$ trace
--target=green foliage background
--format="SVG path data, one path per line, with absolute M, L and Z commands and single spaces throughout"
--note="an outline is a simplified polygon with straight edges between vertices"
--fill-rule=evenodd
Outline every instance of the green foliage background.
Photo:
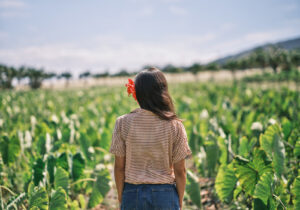
M 80 209 L 91 208 L 103 202 L 113 183 L 108 166 L 114 162 L 108 152 L 113 128 L 116 118 L 138 107 L 132 97 L 128 98 L 125 87 L 93 87 L 79 90 L 74 89 L 61 91 L 39 90 L 23 92 L 19 91 L 1 91 L 0 99 L 0 208 L 22 207 L 30 209 Z M 234 83 L 234 85 L 226 85 L 192 83 L 170 84 L 169 88 L 179 117 L 185 119 L 184 123 L 193 155 L 193 167 L 188 169 L 186 201 L 193 203 L 198 208 L 202 208 L 201 202 L 199 177 L 215 178 L 214 196 L 215 202 L 233 209 L 296 209 L 300 202 L 299 185 L 300 129 L 300 100 L 299 93 L 285 88 L 278 90 L 267 89 L 267 90 L 248 88 L 244 83 Z

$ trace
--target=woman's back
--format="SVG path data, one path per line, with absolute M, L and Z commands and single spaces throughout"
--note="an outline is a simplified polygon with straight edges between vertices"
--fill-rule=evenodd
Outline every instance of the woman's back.
M 137 73 L 134 83 L 130 78 L 126 85 L 128 94 L 132 94 L 133 98 L 137 101 L 140 107 L 127 114 L 118 117 L 116 121 L 112 137 L 110 152 L 116 155 L 115 162 L 114 171 L 118 194 L 118 198 L 121 205 L 121 209 L 142 209 L 146 210 L 151 209 L 182 209 L 182 204 L 186 181 L 186 172 L 184 159 L 191 157 L 192 153 L 189 147 L 186 132 L 183 124 L 175 112 L 175 108 L 171 97 L 168 91 L 168 86 L 167 81 L 163 73 L 157 68 L 152 67 Z
M 111 145 L 110 152 L 118 156 L 126 156 L 125 173 L 125 182 L 135 184 L 175 184 L 175 177 L 173 167 L 174 163 L 185 158 L 190 158 L 192 153 L 188 144 L 186 132 L 182 123 L 178 120 L 163 120 L 151 111 L 142 108 L 138 108 L 129 113 L 121 116 L 116 121 L 116 122 Z

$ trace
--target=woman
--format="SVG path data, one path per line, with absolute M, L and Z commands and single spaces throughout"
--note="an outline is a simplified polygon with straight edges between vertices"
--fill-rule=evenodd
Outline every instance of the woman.
M 137 74 L 135 80 L 135 95 L 140 107 L 127 114 L 118 117 L 116 121 L 113 133 L 110 153 L 115 154 L 114 174 L 121 210 L 141 210 L 153 210 L 157 209 L 164 210 L 170 209 L 175 210 L 182 209 L 182 205 L 186 182 L 186 178 L 185 159 L 190 158 L 192 153 L 189 146 L 185 129 L 182 120 L 178 119 L 174 111 L 174 106 L 171 98 L 168 92 L 168 87 L 166 79 L 163 73 L 158 68 L 150 68 Z

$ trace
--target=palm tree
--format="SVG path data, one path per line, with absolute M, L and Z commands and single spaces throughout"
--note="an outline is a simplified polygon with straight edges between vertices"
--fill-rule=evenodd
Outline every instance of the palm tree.
M 300 50 L 293 50 L 295 51 L 291 51 L 290 55 L 291 57 L 291 61 L 292 65 L 296 67 L 296 70 L 300 65 Z
M 248 57 L 247 59 L 248 61 L 247 60 L 248 64 L 248 68 L 257 68 L 258 67 L 256 61 L 256 54 L 255 53 L 251 53 Z
M 56 73 L 55 73 L 49 72 L 51 73 L 46 73 L 45 75 L 45 79 L 50 79 L 57 76 Z
M 281 58 L 280 57 L 281 63 L 281 69 L 286 72 L 290 72 L 292 69 L 292 64 L 291 57 L 289 52 L 285 50 L 282 50 L 282 53 L 280 54 Z
M 59 76 L 66 79 L 65 87 L 68 87 L 69 85 L 69 81 L 72 77 L 72 74 L 69 72 L 64 72 Z
M 262 68 L 263 70 L 269 65 L 269 61 L 268 57 L 266 53 L 262 48 L 259 48 L 254 51 L 255 55 L 255 61 L 258 67 Z
M 162 70 L 163 72 L 170 73 L 182 73 L 183 71 L 183 69 L 179 67 L 176 67 L 170 64 L 166 65 Z
M 290 53 L 291 55 L 291 62 L 294 67 L 295 67 L 295 73 L 293 77 L 293 78 L 296 83 L 297 88 L 298 92 L 300 88 L 299 81 L 300 83 L 300 74 L 298 68 L 300 65 L 300 50 L 295 50 Z
M 224 66 L 224 68 L 230 70 L 232 74 L 233 80 L 236 81 L 236 72 L 239 66 L 237 61 L 235 60 L 230 60 L 226 62 Z
M 87 80 L 87 78 L 91 76 L 91 74 L 87 69 L 87 71 L 80 74 L 79 77 L 80 79 L 84 78 L 84 83 L 86 86 Z
M 8 67 L 4 65 L 0 65 L 0 83 L 2 88 L 5 89 L 12 89 L 13 87 L 12 83 L 13 79 L 17 76 L 17 70 L 13 67 Z
M 107 69 L 104 73 L 100 73 L 94 74 L 91 76 L 95 78 L 108 77 L 109 75 L 109 73 Z
M 202 65 L 198 63 L 194 63 L 193 65 L 187 68 L 186 67 L 186 71 L 191 72 L 194 76 L 196 80 L 197 81 L 198 81 L 198 77 L 197 76 L 198 72 L 202 71 L 203 70 L 203 66 Z
M 17 76 L 18 84 L 19 86 L 21 81 L 24 77 L 25 79 L 26 73 L 26 67 L 25 66 L 21 66 L 17 71 Z
M 281 63 L 281 50 L 280 48 L 276 46 L 272 46 L 269 53 L 269 64 L 273 70 L 274 74 L 278 73 L 277 72 L 277 69 Z
M 130 73 L 125 69 L 121 69 L 120 71 L 112 75 L 113 76 L 130 76 Z
M 250 63 L 251 63 L 249 58 L 243 58 L 237 61 L 238 68 L 244 70 L 249 69 L 251 65 Z
M 219 65 L 217 63 L 213 62 L 208 64 L 205 66 L 206 71 L 207 70 L 216 71 L 220 69 Z
M 220 68 L 220 67 L 216 62 L 212 62 L 210 63 L 205 66 L 205 70 L 209 70 L 210 72 L 210 80 L 214 80 L 213 79 L 214 72 L 219 70 Z
M 41 69 L 28 68 L 27 71 L 26 75 L 29 79 L 29 85 L 32 89 L 36 89 L 41 87 L 42 83 L 42 82 L 47 76 L 44 72 L 44 71 L 45 70 Z
M 2 65 L 0 65 L 0 87 L 1 89 L 4 88 L 5 78 L 6 66 Z

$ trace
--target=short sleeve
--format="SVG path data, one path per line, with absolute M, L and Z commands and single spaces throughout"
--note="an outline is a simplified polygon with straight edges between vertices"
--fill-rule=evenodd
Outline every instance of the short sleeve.
M 121 156 L 121 157 L 125 156 L 125 143 L 123 139 L 122 140 L 120 130 L 120 119 L 118 118 L 115 123 L 115 124 L 112 136 L 111 146 L 109 152 L 116 155 L 117 156 Z
M 175 136 L 173 144 L 172 158 L 172 162 L 175 163 L 183 159 L 188 159 L 192 157 L 192 152 L 188 144 L 188 141 L 186 131 L 184 125 L 181 123 L 183 122 L 178 122 L 177 124 L 176 122 L 175 135 Z

